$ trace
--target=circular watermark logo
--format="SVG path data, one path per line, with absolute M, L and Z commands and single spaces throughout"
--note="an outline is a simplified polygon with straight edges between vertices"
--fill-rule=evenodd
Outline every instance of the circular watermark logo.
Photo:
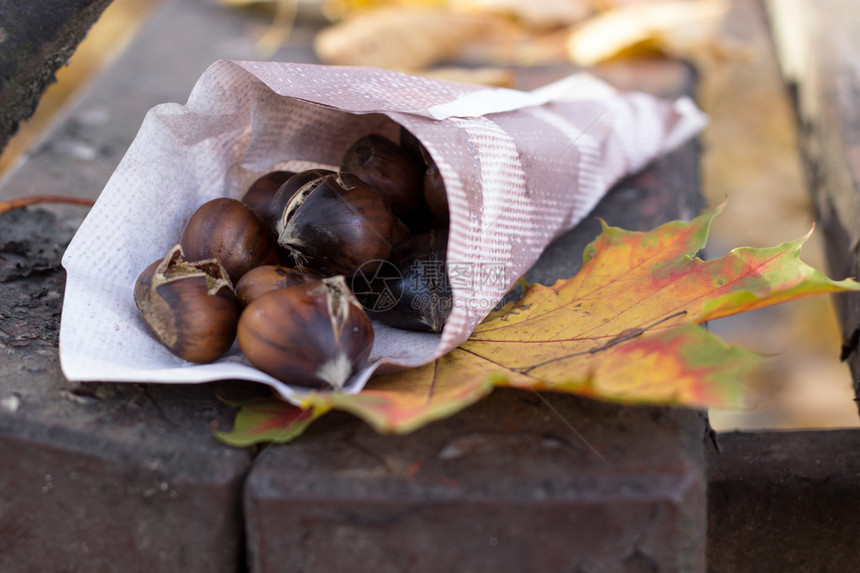
M 396 265 L 384 260 L 372 260 L 364 263 L 360 266 L 351 279 L 352 291 L 367 311 L 376 312 L 385 312 L 398 304 L 403 293 L 400 287 L 403 277 Z

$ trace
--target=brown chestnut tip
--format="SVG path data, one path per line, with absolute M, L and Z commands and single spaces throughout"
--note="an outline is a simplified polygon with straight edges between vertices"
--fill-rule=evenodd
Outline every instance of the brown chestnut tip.
M 192 262 L 184 260 L 181 245 L 175 245 L 164 258 L 154 262 L 144 269 L 139 276 L 134 289 L 134 299 L 140 315 L 155 338 L 176 356 L 190 362 L 207 363 L 218 359 L 228 351 L 235 338 L 239 315 L 238 304 L 230 279 L 222 265 L 215 259 Z
M 280 265 L 263 265 L 250 270 L 241 277 L 235 288 L 236 294 L 242 307 L 246 306 L 256 299 L 270 291 L 306 283 L 319 278 L 306 271 Z
M 374 341 L 373 327 L 341 275 L 291 287 L 270 291 L 250 303 L 241 315 L 238 328 L 239 345 L 249 362 L 264 372 L 288 384 L 313 388 L 342 389 L 354 372 L 366 362 Z

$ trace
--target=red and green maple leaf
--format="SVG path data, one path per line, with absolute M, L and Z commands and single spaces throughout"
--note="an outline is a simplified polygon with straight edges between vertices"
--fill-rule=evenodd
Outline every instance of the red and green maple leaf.
M 532 285 L 520 300 L 489 316 L 461 346 L 424 367 L 373 378 L 359 394 L 314 393 L 298 408 L 275 397 L 241 407 L 232 431 L 217 434 L 225 442 L 242 446 L 255 441 L 285 442 L 295 438 L 312 420 L 333 408 L 353 413 L 382 432 L 406 433 L 430 421 L 449 416 L 487 395 L 496 386 L 574 393 L 603 400 L 697 407 L 730 407 L 740 405 L 744 375 L 761 357 L 743 348 L 730 346 L 701 326 L 707 321 L 811 295 L 860 290 L 860 284 L 850 279 L 835 281 L 802 262 L 798 256 L 806 237 L 771 248 L 738 248 L 720 258 L 704 261 L 695 256 L 705 245 L 711 221 L 720 208 L 688 222 L 675 220 L 649 232 L 632 232 L 604 225 L 602 232 L 586 249 L 579 274 L 550 286 Z M 265 402 L 265 414 L 256 413 Z

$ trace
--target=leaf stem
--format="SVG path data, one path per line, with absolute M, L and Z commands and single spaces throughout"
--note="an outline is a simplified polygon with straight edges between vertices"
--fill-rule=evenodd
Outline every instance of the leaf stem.
M 95 200 L 59 195 L 35 195 L 33 196 L 11 199 L 0 201 L 0 214 L 32 205 L 42 203 L 61 203 L 92 207 Z
M 607 350 L 617 345 L 642 335 L 646 332 L 663 323 L 677 317 L 687 315 L 687 310 L 682 310 L 659 319 L 646 326 L 627 329 L 623 331 L 608 341 L 600 345 L 590 348 L 590 349 L 552 358 L 519 370 L 521 373 L 528 373 L 537 368 L 551 363 L 582 355 L 593 354 Z

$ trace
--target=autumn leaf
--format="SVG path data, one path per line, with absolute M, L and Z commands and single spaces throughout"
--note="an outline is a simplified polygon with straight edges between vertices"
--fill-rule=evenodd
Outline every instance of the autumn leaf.
M 719 208 L 688 222 L 674 221 L 649 232 L 632 232 L 604 225 L 601 234 L 586 248 L 579 274 L 550 286 L 532 285 L 519 300 L 487 318 L 462 345 L 436 361 L 416 369 L 374 378 L 360 394 L 314 393 L 301 406 L 312 413 L 338 409 L 354 413 L 381 432 L 406 433 L 430 421 L 450 415 L 485 396 L 496 386 L 574 393 L 603 400 L 696 407 L 728 407 L 740 405 L 744 374 L 761 359 L 751 351 L 727 345 L 700 324 L 706 321 L 811 295 L 860 290 L 860 284 L 852 280 L 834 281 L 799 260 L 800 248 L 807 237 L 767 249 L 739 248 L 722 257 L 705 262 L 695 256 L 705 245 L 709 227 Z
M 407 433 L 431 421 L 449 416 L 489 394 L 497 382 L 483 365 L 477 362 L 458 360 L 458 354 L 449 354 L 423 367 L 398 373 L 375 377 L 360 393 L 352 395 L 332 393 L 315 394 L 307 400 L 306 407 L 326 407 L 348 411 L 362 418 L 381 432 Z
M 227 444 L 238 447 L 243 447 L 262 442 L 282 443 L 291 441 L 298 436 L 317 418 L 327 411 L 317 407 L 301 408 L 280 400 L 265 396 L 244 400 L 224 400 L 227 404 L 239 408 L 231 430 L 225 432 L 215 431 L 216 437 Z

